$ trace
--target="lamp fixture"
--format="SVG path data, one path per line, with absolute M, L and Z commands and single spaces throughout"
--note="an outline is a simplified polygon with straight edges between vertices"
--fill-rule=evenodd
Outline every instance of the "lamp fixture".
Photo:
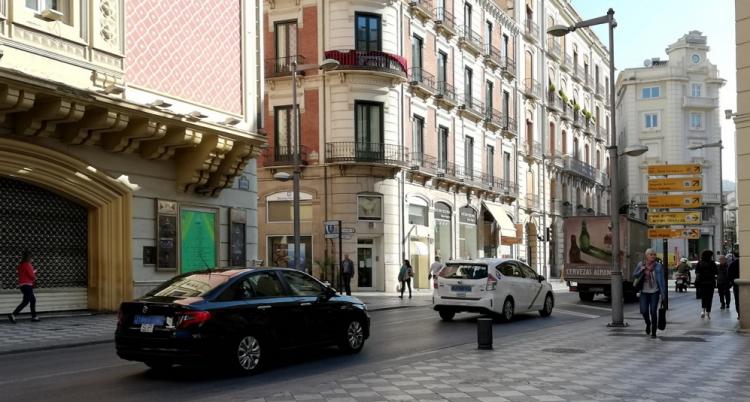
M 157 99 L 152 102 L 145 105 L 152 108 L 168 108 L 172 106 L 172 104 L 165 101 L 161 99 Z
M 208 116 L 199 111 L 196 110 L 191 112 L 186 115 L 186 119 L 193 121 L 197 121 L 205 118 L 208 117 Z

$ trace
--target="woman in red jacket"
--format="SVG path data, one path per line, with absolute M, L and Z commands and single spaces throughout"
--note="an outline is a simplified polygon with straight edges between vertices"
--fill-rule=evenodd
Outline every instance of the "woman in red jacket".
M 26 307 L 27 304 L 30 304 L 31 314 L 31 320 L 35 322 L 40 321 L 36 314 L 36 299 L 33 291 L 33 287 L 36 280 L 36 272 L 31 263 L 31 254 L 28 250 L 25 250 L 22 256 L 22 260 L 17 269 L 19 284 L 20 289 L 23 295 L 23 300 L 12 313 L 7 316 L 11 323 L 16 323 L 15 315 L 19 314 L 22 309 Z

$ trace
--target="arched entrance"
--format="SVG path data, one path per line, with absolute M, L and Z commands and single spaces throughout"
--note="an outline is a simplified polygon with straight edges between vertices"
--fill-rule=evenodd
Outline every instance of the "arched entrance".
M 30 230 L 14 229 L 12 238 L 3 228 L 3 240 L 12 239 L 18 245 L 45 241 L 48 236 L 70 236 L 67 240 L 48 238 L 43 252 L 37 252 L 40 286 L 38 298 L 41 307 L 44 302 L 44 287 L 56 281 L 85 287 L 85 307 L 95 310 L 116 310 L 122 300 L 132 298 L 131 217 L 132 193 L 127 186 L 82 161 L 50 148 L 0 137 L 0 180 L 13 191 L 25 191 L 26 196 L 34 198 L 36 204 L 10 200 L 15 206 L 13 222 L 26 225 Z M 0 298 L 11 297 L 18 303 L 20 293 L 14 289 L 7 289 L 7 274 L 3 274 Z M 54 229 L 54 214 L 52 210 L 59 214 L 69 214 L 62 220 L 70 225 Z M 6 259 L 17 259 L 16 255 L 2 258 L 3 272 L 11 268 L 13 277 L 17 261 L 10 261 L 10 268 Z M 58 305 L 39 311 L 71 308 Z M 70 247 L 68 251 L 53 250 L 66 244 Z M 28 234 L 33 226 L 43 233 Z M 64 257 L 65 252 L 75 254 Z

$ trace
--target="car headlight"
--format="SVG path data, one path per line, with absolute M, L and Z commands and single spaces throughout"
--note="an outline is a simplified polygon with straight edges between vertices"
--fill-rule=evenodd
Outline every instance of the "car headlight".
M 354 304 L 354 306 L 365 311 L 367 311 L 367 307 L 366 304 Z

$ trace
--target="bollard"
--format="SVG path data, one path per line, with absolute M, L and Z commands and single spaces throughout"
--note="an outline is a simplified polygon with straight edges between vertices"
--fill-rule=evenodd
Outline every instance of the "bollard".
M 478 318 L 477 321 L 477 337 L 478 349 L 483 350 L 492 350 L 493 348 L 492 342 L 493 344 L 492 326 L 493 322 L 492 318 Z

